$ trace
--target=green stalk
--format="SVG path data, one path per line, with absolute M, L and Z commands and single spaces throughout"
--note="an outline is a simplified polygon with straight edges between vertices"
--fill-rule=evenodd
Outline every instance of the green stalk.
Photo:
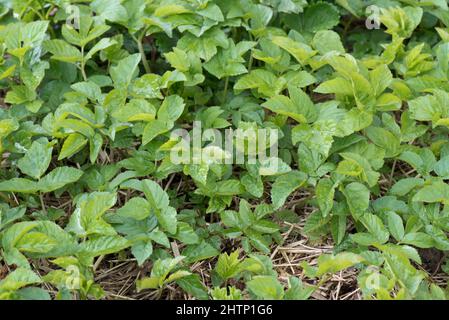
M 226 101 L 227 96 L 227 92 L 229 84 L 229 77 L 226 77 L 225 80 L 225 84 L 223 93 L 223 97 L 222 102 L 225 103 Z
M 250 56 L 248 66 L 248 73 L 251 72 L 253 61 L 253 57 L 252 52 L 250 52 Z
M 87 82 L 87 76 L 85 71 L 85 67 L 84 50 L 84 46 L 82 46 L 81 49 L 81 56 L 82 56 L 80 71 L 81 69 L 82 76 L 85 82 L 86 80 Z
M 146 57 L 143 46 L 142 41 L 141 39 L 139 42 L 138 40 L 138 48 L 141 55 L 142 62 L 146 73 L 151 73 L 151 68 Z
M 47 214 L 47 213 L 44 200 L 43 197 L 43 195 L 40 191 L 39 196 L 42 208 L 43 213 L 46 214 Z
M 250 55 L 248 66 L 248 72 L 250 72 L 252 68 L 253 61 L 253 57 L 251 49 L 249 53 Z M 249 39 L 250 41 L 254 41 L 253 37 L 250 30 L 248 33 Z
M 146 57 L 142 41 L 146 33 L 147 29 L 144 29 L 140 36 L 137 38 L 133 35 L 131 35 L 138 47 L 139 53 L 140 53 L 142 62 L 146 73 L 151 73 L 151 68 Z
M 17 19 L 21 20 L 26 11 L 30 6 L 33 1 L 34 0 L 29 0 L 23 8 L 19 14 L 19 18 Z

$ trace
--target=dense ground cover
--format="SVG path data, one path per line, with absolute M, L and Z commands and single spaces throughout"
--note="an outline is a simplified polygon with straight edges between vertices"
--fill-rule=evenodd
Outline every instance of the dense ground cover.
M 365 299 L 444 299 L 448 296 L 449 204 L 449 12 L 446 0 L 340 0 L 330 1 L 294 0 L 8 0 L 0 2 L 0 299 Z M 193 131 L 198 124 L 214 133 L 235 129 L 231 145 L 247 158 L 240 162 L 209 136 L 199 140 Z M 278 152 L 250 161 L 250 156 L 270 149 Z M 190 150 L 184 163 L 173 161 L 188 146 Z M 186 147 L 179 135 L 180 130 L 194 142 Z M 274 131 L 279 136 L 275 143 L 268 139 Z M 243 145 L 238 143 L 239 134 L 244 135 Z

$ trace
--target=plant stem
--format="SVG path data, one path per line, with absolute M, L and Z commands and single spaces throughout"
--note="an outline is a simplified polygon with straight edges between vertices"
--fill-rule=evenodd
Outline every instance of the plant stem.
M 82 56 L 80 71 L 81 69 L 82 76 L 85 82 L 86 80 L 87 82 L 87 76 L 85 72 L 85 68 L 84 51 L 84 46 L 82 46 L 81 49 L 81 56 Z
M 225 82 L 223 94 L 223 101 L 221 102 L 225 103 L 226 102 L 227 94 L 228 87 L 229 83 L 229 77 L 226 77 L 225 80 Z
M 0 192 L 0 197 L 4 199 L 4 200 L 10 204 L 10 206 L 14 206 L 15 204 L 11 199 L 4 194 Z
M 141 55 L 142 62 L 146 73 L 151 73 L 151 68 L 146 57 L 143 46 L 141 39 L 138 43 L 138 48 Z
M 142 62 L 146 73 L 151 73 L 151 68 L 146 57 L 142 41 L 143 41 L 143 37 L 144 37 L 146 33 L 146 28 L 138 38 L 133 35 L 131 35 L 138 47 L 139 53 L 140 53 Z
M 159 288 L 158 290 L 157 299 L 160 299 L 162 295 L 163 291 L 163 288 Z
M 44 213 L 45 215 L 47 212 L 45 206 L 45 205 L 42 193 L 39 193 L 40 203 L 41 201 L 42 210 Z
M 50 15 L 53 10 L 53 9 L 56 7 L 52 4 L 48 10 L 47 11 L 45 15 L 45 20 L 49 20 Z
M 98 267 L 103 259 L 104 259 L 105 255 L 102 255 L 98 258 L 97 259 L 93 267 L 93 271 L 95 272 Z
M 252 52 L 250 52 L 250 56 L 248 64 L 248 73 L 251 72 L 253 61 L 253 57 Z
M 86 80 L 87 82 L 87 76 L 84 69 L 84 65 L 81 69 L 82 76 L 85 82 Z
M 250 54 L 248 66 L 248 72 L 250 72 L 252 68 L 253 60 L 252 50 L 250 50 L 249 54 Z M 254 41 L 253 37 L 251 33 L 251 31 L 248 32 L 249 39 L 250 41 Z
M 20 13 L 19 14 L 19 20 L 21 20 L 23 15 L 24 15 L 26 11 L 30 6 L 33 0 L 29 0 L 26 4 L 25 7 L 24 5 Z

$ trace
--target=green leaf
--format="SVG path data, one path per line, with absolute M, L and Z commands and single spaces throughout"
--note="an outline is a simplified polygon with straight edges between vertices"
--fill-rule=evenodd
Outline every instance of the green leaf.
M 102 219 L 103 214 L 115 204 L 117 200 L 115 193 L 103 192 L 94 192 L 90 194 L 84 194 L 77 200 L 77 207 L 70 217 L 70 221 L 66 228 L 69 231 L 81 237 L 84 237 L 91 234 L 96 234 L 108 236 L 112 236 L 116 234 L 115 230 Z
M 247 72 L 247 70 L 243 63 L 245 61 L 242 57 L 242 55 L 253 47 L 257 43 L 249 41 L 242 41 L 236 44 L 234 43 L 232 39 L 228 39 L 228 45 L 226 49 L 221 48 L 217 54 L 210 60 L 204 64 L 204 68 L 210 73 L 216 77 L 216 78 L 221 79 L 225 77 L 236 76 Z
M 156 228 L 147 235 L 151 240 L 168 248 L 170 247 L 170 243 L 168 238 L 166 234 Z
M 151 241 L 142 241 L 137 243 L 132 246 L 131 251 L 133 255 L 136 259 L 139 266 L 142 266 L 145 261 L 152 255 L 153 251 L 153 246 Z
M 199 237 L 195 232 L 190 225 L 184 222 L 178 222 L 177 227 L 178 228 L 175 236 L 173 237 L 185 244 L 195 244 L 199 243 L 200 238 Z
M 80 51 L 75 47 L 62 40 L 58 39 L 48 40 L 44 42 L 43 47 L 51 53 L 53 54 L 52 59 L 61 61 L 65 62 L 74 63 L 82 61 L 82 55 Z
M 435 164 L 434 169 L 435 173 L 437 173 L 437 175 L 444 178 L 449 176 L 449 156 L 444 156 L 446 157 L 443 157 Z
M 354 182 L 347 185 L 344 190 L 344 194 L 350 210 L 355 218 L 360 218 L 369 207 L 370 193 L 368 189 L 361 183 Z
M 323 255 L 318 258 L 318 268 L 316 274 L 319 277 L 327 273 L 335 273 L 353 266 L 364 261 L 364 258 L 357 254 L 349 252 L 344 252 L 334 255 Z
M 207 300 L 209 296 L 207 291 L 206 288 L 202 282 L 202 280 L 198 274 L 191 274 L 193 275 L 188 275 L 183 277 L 176 280 L 176 284 L 178 284 L 182 289 L 196 298 L 202 300 Z
M 0 138 L 1 138 L 5 137 L 19 128 L 19 124 L 18 124 L 17 120 L 13 119 L 4 119 L 0 120 Z M 0 145 L 1 147 L 1 143 Z
M 318 86 L 314 91 L 315 92 L 325 94 L 333 93 L 337 94 L 346 95 L 352 95 L 353 93 L 353 89 L 352 85 L 350 81 L 340 77 L 335 77 L 337 78 L 325 81 Z
M 248 290 L 259 299 L 272 300 L 281 300 L 284 294 L 284 290 L 282 286 L 276 278 L 272 276 L 256 276 L 246 283 Z
M 91 257 L 94 257 L 113 253 L 118 252 L 126 248 L 130 245 L 129 241 L 122 237 L 118 236 L 103 236 L 90 240 L 84 241 L 86 242 L 81 243 L 80 248 L 81 254 Z
M 306 62 L 317 53 L 309 46 L 303 43 L 299 42 L 287 37 L 276 36 L 272 38 L 273 43 L 277 45 L 281 48 L 285 50 L 293 56 L 300 64 L 305 65 Z
M 137 280 L 136 283 L 137 291 L 139 292 L 146 289 L 155 289 L 159 288 L 159 277 L 146 277 L 141 280 Z
M 392 73 L 391 72 L 387 65 L 382 65 L 371 71 L 369 75 L 370 79 L 370 82 L 373 87 L 375 96 L 378 96 L 385 91 L 386 88 L 392 83 L 393 79 Z
M 197 37 L 190 33 L 184 34 L 182 38 L 178 42 L 177 46 L 181 49 L 187 52 L 191 52 L 202 59 L 208 61 L 216 55 L 219 47 L 223 48 L 227 48 L 229 45 L 226 35 L 222 29 L 218 28 L 212 28 L 204 33 L 201 37 Z
M 119 209 L 118 209 L 116 213 L 121 216 L 127 218 L 131 218 L 137 220 L 142 220 L 148 217 L 151 213 L 151 207 L 147 200 L 143 198 L 138 197 L 134 197 L 127 201 L 125 205 Z
M 138 98 L 145 98 L 150 99 L 155 98 L 162 99 L 163 97 L 161 93 L 160 94 L 160 89 L 162 85 L 162 81 L 160 76 L 155 74 L 146 74 L 141 77 L 135 80 L 132 84 L 132 94 Z
M 156 119 L 157 120 L 150 121 L 147 123 L 144 129 L 142 137 L 142 144 L 145 145 L 152 141 L 153 139 L 162 134 L 167 132 L 173 128 L 174 124 L 174 122 L 170 121 L 164 121 Z
M 177 229 L 177 213 L 174 208 L 169 206 L 169 200 L 168 196 L 164 190 L 156 183 L 150 180 L 143 180 L 142 183 L 143 190 L 148 201 L 153 210 L 156 217 L 162 229 L 172 234 L 175 234 Z
M 292 129 L 292 143 L 297 144 L 295 143 L 301 142 L 305 144 L 310 149 L 318 152 L 323 155 L 327 157 L 334 141 L 333 136 L 335 135 L 337 127 L 335 120 L 324 120 L 315 122 L 312 126 L 305 123 L 301 124 L 297 126 Z
M 316 196 L 319 207 L 323 216 L 327 216 L 333 208 L 334 202 L 334 197 L 335 189 L 336 185 L 330 179 L 324 178 L 326 179 L 321 179 L 318 183 L 316 187 Z
M 19 160 L 17 165 L 22 172 L 38 180 L 45 172 L 50 164 L 53 147 L 45 140 L 38 140 L 33 142 L 30 148 L 27 152 L 24 157 Z
M 419 248 L 430 248 L 434 246 L 434 242 L 433 238 L 429 235 L 425 233 L 421 232 L 413 232 L 405 235 L 401 241 L 401 242 L 418 247 Z
M 51 296 L 50 295 L 45 289 L 34 287 L 30 287 L 26 288 L 22 288 L 15 293 L 19 296 L 19 300 L 51 300 Z
M 38 232 L 29 232 L 23 235 L 15 244 L 15 246 L 18 250 L 22 252 L 33 253 L 45 253 L 53 249 L 57 244 L 55 240 L 42 233 Z
M 418 26 L 421 21 L 423 15 L 423 11 L 421 8 L 407 7 L 401 8 L 390 8 L 383 10 L 380 16 L 380 20 L 387 28 L 386 32 L 392 34 L 407 38 L 410 37 L 415 28 Z
M 441 181 L 435 181 L 429 185 L 425 186 L 418 191 L 413 197 L 412 201 L 421 202 L 432 203 L 441 202 L 445 204 L 449 204 L 449 186 L 445 183 Z
M 0 191 L 12 192 L 27 193 L 33 193 L 38 192 L 39 188 L 37 183 L 31 180 L 22 178 L 13 178 L 13 179 L 0 182 Z
M 118 87 L 126 87 L 130 85 L 131 81 L 135 76 L 139 64 L 141 59 L 141 55 L 137 53 L 129 56 L 119 61 L 116 66 L 110 67 L 110 74 L 115 86 Z
M 290 98 L 282 95 L 275 96 L 263 104 L 262 106 L 276 113 L 287 116 L 292 118 L 298 122 L 310 122 L 315 120 L 317 115 L 317 110 L 313 103 L 307 95 L 301 90 L 293 87 L 289 87 Z
M 393 157 L 398 155 L 400 151 L 400 140 L 394 135 L 390 132 L 382 128 L 372 126 L 366 129 L 366 133 L 370 140 L 371 140 L 378 146 L 382 148 L 386 151 L 386 157 Z
M 336 32 L 328 30 L 323 30 L 317 32 L 313 38 L 312 45 L 318 50 L 319 54 L 324 55 L 330 52 L 345 53 L 345 50 L 341 41 L 340 36 Z
M 200 244 L 188 246 L 185 250 L 183 250 L 181 254 L 186 257 L 187 262 L 189 263 L 193 263 L 213 257 L 214 257 L 220 254 L 220 252 L 215 248 L 207 242 L 203 240 Z
M 264 188 L 262 180 L 260 177 L 255 177 L 249 174 L 244 174 L 241 179 L 242 184 L 249 193 L 256 197 L 261 197 L 263 194 Z
M 249 74 L 243 76 L 238 80 L 234 86 L 234 90 L 256 89 L 258 93 L 266 97 L 272 97 L 279 94 L 281 90 L 285 87 L 287 81 L 283 78 L 278 78 L 272 73 L 266 70 L 262 69 L 252 70 Z
M 304 13 L 304 18 L 302 21 L 303 25 L 302 29 L 309 32 L 316 32 L 320 30 L 324 30 L 331 29 L 339 23 L 340 17 L 339 13 L 336 7 L 330 3 L 320 2 L 315 4 L 309 5 L 306 9 Z
M 284 299 L 287 300 L 305 300 L 309 299 L 309 298 L 315 290 L 314 286 L 304 285 L 301 280 L 295 277 L 290 277 L 289 280 L 289 289 L 285 291 L 285 294 Z
M 184 51 L 180 49 L 175 47 L 174 49 L 173 47 L 173 52 L 165 53 L 165 57 L 172 67 L 182 72 L 188 72 L 190 68 L 190 64 L 188 60 L 188 56 Z
M 405 232 L 403 224 L 401 217 L 397 214 L 393 212 L 389 212 L 387 218 L 388 224 L 388 228 L 391 234 L 397 241 L 401 241 L 403 239 Z
M 111 21 L 112 22 L 123 22 L 127 21 L 128 17 L 126 9 L 121 5 L 121 0 L 94 0 L 90 5 L 91 7 L 102 19 Z
M 68 167 L 58 167 L 42 178 L 38 183 L 38 188 L 43 192 L 50 192 L 58 189 L 63 187 L 68 184 L 75 182 L 79 180 L 83 174 L 83 171 L 74 168 Z
M 36 222 L 20 222 L 13 225 L 5 231 L 5 232 L 1 240 L 2 240 L 2 245 L 5 250 L 8 250 L 14 248 L 17 243 L 25 234 L 29 232 L 33 229 L 37 227 L 38 223 Z
M 114 45 L 117 44 L 116 41 L 112 40 L 109 38 L 103 38 L 93 46 L 85 56 L 84 58 L 86 61 L 89 60 L 98 52 Z
M 33 284 L 37 284 L 42 283 L 41 278 L 32 271 L 27 269 L 22 268 L 18 268 L 6 276 L 0 283 L 0 291 L 15 291 L 23 287 Z
M 241 271 L 240 266 L 239 251 L 234 251 L 229 256 L 226 252 L 220 255 L 215 266 L 214 271 L 220 276 L 222 280 L 225 280 L 236 277 Z
M 183 113 L 185 104 L 180 96 L 176 95 L 173 95 L 166 98 L 162 104 L 157 112 L 157 119 L 148 122 L 144 129 L 143 133 L 142 142 L 144 145 L 150 142 L 159 135 L 169 131 L 169 130 L 173 128 L 175 122 L 181 115 Z
M 152 276 L 157 276 L 164 280 L 167 278 L 168 274 L 178 267 L 181 261 L 185 260 L 185 256 L 178 256 L 174 258 L 160 259 L 159 259 L 155 262 L 152 270 L 151 273 Z
M 83 82 L 79 82 L 72 85 L 71 88 L 78 92 L 82 93 L 83 94 L 90 99 L 95 101 L 96 100 L 100 100 L 101 98 L 101 88 L 95 83 L 91 81 L 85 81 Z
M 389 233 L 385 227 L 381 219 L 377 216 L 369 213 L 365 213 L 360 219 L 363 224 L 368 230 L 371 235 L 375 237 L 376 241 L 376 243 L 381 244 L 382 244 L 388 241 L 389 237 Z
M 230 196 L 240 194 L 242 191 L 242 187 L 239 181 L 235 179 L 231 179 L 227 180 L 218 182 L 217 183 L 215 187 L 214 194 L 218 196 Z
M 57 160 L 61 160 L 70 157 L 79 151 L 87 144 L 88 140 L 83 135 L 76 133 L 72 133 L 65 140 Z
M 305 183 L 308 177 L 303 173 L 298 171 L 292 171 L 278 177 L 275 181 L 272 187 L 271 196 L 272 203 L 274 208 L 277 209 L 283 206 L 288 196 L 294 191 Z
M 171 95 L 173 96 L 166 97 L 162 104 L 157 112 L 157 116 L 158 120 L 169 123 L 176 121 L 180 117 L 184 110 L 185 104 L 183 100 L 180 96 L 176 95 Z
M 340 174 L 358 178 L 362 181 L 366 182 L 371 187 L 375 185 L 380 175 L 377 171 L 372 170 L 371 164 L 367 160 L 367 159 L 355 153 L 346 152 L 339 154 L 345 159 L 339 163 L 336 172 Z
M 283 161 L 282 159 L 275 157 L 270 157 L 270 158 L 262 160 L 258 172 L 260 176 L 268 176 L 279 175 L 290 172 L 291 170 L 290 166 Z
M 160 4 L 162 5 L 158 6 L 154 12 L 154 15 L 159 17 L 163 17 L 180 14 L 192 12 L 188 10 L 188 9 L 181 5 L 175 4 Z
M 419 178 L 406 178 L 400 180 L 394 184 L 390 191 L 392 195 L 403 196 L 407 194 L 412 190 L 417 187 L 419 187 L 423 185 L 424 184 L 424 180 Z

